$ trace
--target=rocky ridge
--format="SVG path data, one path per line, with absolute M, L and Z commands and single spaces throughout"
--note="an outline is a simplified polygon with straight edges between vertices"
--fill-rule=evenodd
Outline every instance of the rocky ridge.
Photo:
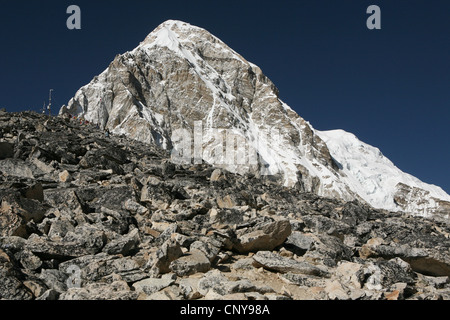
M 197 165 L 176 165 L 170 162 L 170 155 L 163 149 L 121 136 L 114 135 L 108 138 L 92 124 L 80 124 L 78 120 L 60 117 L 52 118 L 32 113 L 0 113 L 0 198 L 0 299 L 37 300 L 126 300 L 147 299 L 212 300 L 225 299 L 244 300 L 275 299 L 298 300 L 345 300 L 450 299 L 450 228 L 448 221 L 417 217 L 404 213 L 375 209 L 356 200 L 350 202 L 327 198 L 281 186 L 267 178 L 250 175 L 238 175 L 205 163 Z

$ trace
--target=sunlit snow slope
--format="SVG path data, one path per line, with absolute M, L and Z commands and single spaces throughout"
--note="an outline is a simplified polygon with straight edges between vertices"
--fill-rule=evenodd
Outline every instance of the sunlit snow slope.
M 343 181 L 354 191 L 366 201 L 376 207 L 395 211 L 400 210 L 412 210 L 422 215 L 428 215 L 438 203 L 435 202 L 438 199 L 446 201 L 450 201 L 450 196 L 439 187 L 425 183 L 413 176 L 402 171 L 398 168 L 387 158 L 382 154 L 380 150 L 359 140 L 355 135 L 342 130 L 320 131 L 314 131 L 324 140 L 340 169 Z M 401 202 L 402 197 L 410 197 L 404 200 L 409 202 L 405 209 L 397 201 Z M 409 186 L 409 194 L 404 194 L 404 186 Z M 417 199 L 412 198 L 414 192 Z

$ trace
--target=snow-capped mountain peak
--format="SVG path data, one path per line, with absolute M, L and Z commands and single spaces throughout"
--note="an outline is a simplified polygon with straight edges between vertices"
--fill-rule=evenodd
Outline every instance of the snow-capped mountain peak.
M 319 132 L 279 98 L 278 89 L 263 73 L 260 68 L 249 62 L 208 31 L 181 21 L 169 20 L 160 25 L 152 32 L 133 50 L 116 57 L 106 70 L 77 92 L 74 97 L 60 112 L 75 114 L 108 128 L 115 134 L 124 134 L 138 140 L 158 145 L 169 150 L 183 150 L 183 157 L 195 162 L 196 158 L 241 174 L 249 173 L 266 176 L 286 186 L 328 197 L 337 197 L 346 200 L 361 199 L 376 207 L 392 210 L 406 210 L 425 215 L 436 212 L 447 213 L 441 210 L 450 199 L 448 195 L 439 188 L 425 184 L 399 170 L 376 149 L 359 141 L 355 136 L 343 131 Z

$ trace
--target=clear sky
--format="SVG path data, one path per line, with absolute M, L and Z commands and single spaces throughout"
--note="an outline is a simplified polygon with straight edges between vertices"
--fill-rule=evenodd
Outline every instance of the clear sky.
M 116 55 L 133 49 L 159 24 L 168 19 L 177 19 L 205 28 L 253 63 L 257 64 L 279 89 L 281 98 L 318 130 L 341 129 L 354 133 L 363 141 L 377 147 L 401 169 L 428 183 L 439 185 L 450 194 L 450 124 L 450 0 L 326 0 L 268 1 L 239 0 L 215 1 L 178 0 L 164 1 L 145 0 L 109 1 L 104 0 L 10 1 L 0 0 L 0 107 L 6 107 L 8 111 L 39 110 L 48 99 L 49 89 L 54 89 L 54 105 L 58 107 L 67 103 L 77 90 L 106 68 Z M 66 28 L 67 7 L 74 4 L 81 8 L 81 30 L 70 30 Z M 375 4 L 381 8 L 381 30 L 369 30 L 366 26 L 368 6 Z

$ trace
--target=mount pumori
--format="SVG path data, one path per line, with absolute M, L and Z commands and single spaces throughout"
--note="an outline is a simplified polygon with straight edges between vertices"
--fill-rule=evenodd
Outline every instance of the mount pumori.
M 350 201 L 356 199 L 365 201 L 374 207 L 394 211 L 403 211 L 426 216 L 437 214 L 446 218 L 450 212 L 450 196 L 439 187 L 427 184 L 399 169 L 377 149 L 360 141 L 352 134 L 341 130 L 319 131 L 315 129 L 279 98 L 278 89 L 263 73 L 259 67 L 251 63 L 206 30 L 180 21 L 169 20 L 158 26 L 136 49 L 117 56 L 107 69 L 78 91 L 68 104 L 61 109 L 60 114 L 68 113 L 98 124 L 116 134 L 123 134 L 140 141 L 158 145 L 169 150 L 179 150 L 183 139 L 175 133 L 183 132 L 190 133 L 189 142 L 194 138 L 193 149 L 197 144 L 202 152 L 192 152 L 207 162 L 241 174 L 265 175 L 286 186 L 328 197 L 335 197 Z M 233 157 L 236 161 L 225 161 L 230 149 L 237 152 Z M 257 161 L 249 161 L 253 153 Z

